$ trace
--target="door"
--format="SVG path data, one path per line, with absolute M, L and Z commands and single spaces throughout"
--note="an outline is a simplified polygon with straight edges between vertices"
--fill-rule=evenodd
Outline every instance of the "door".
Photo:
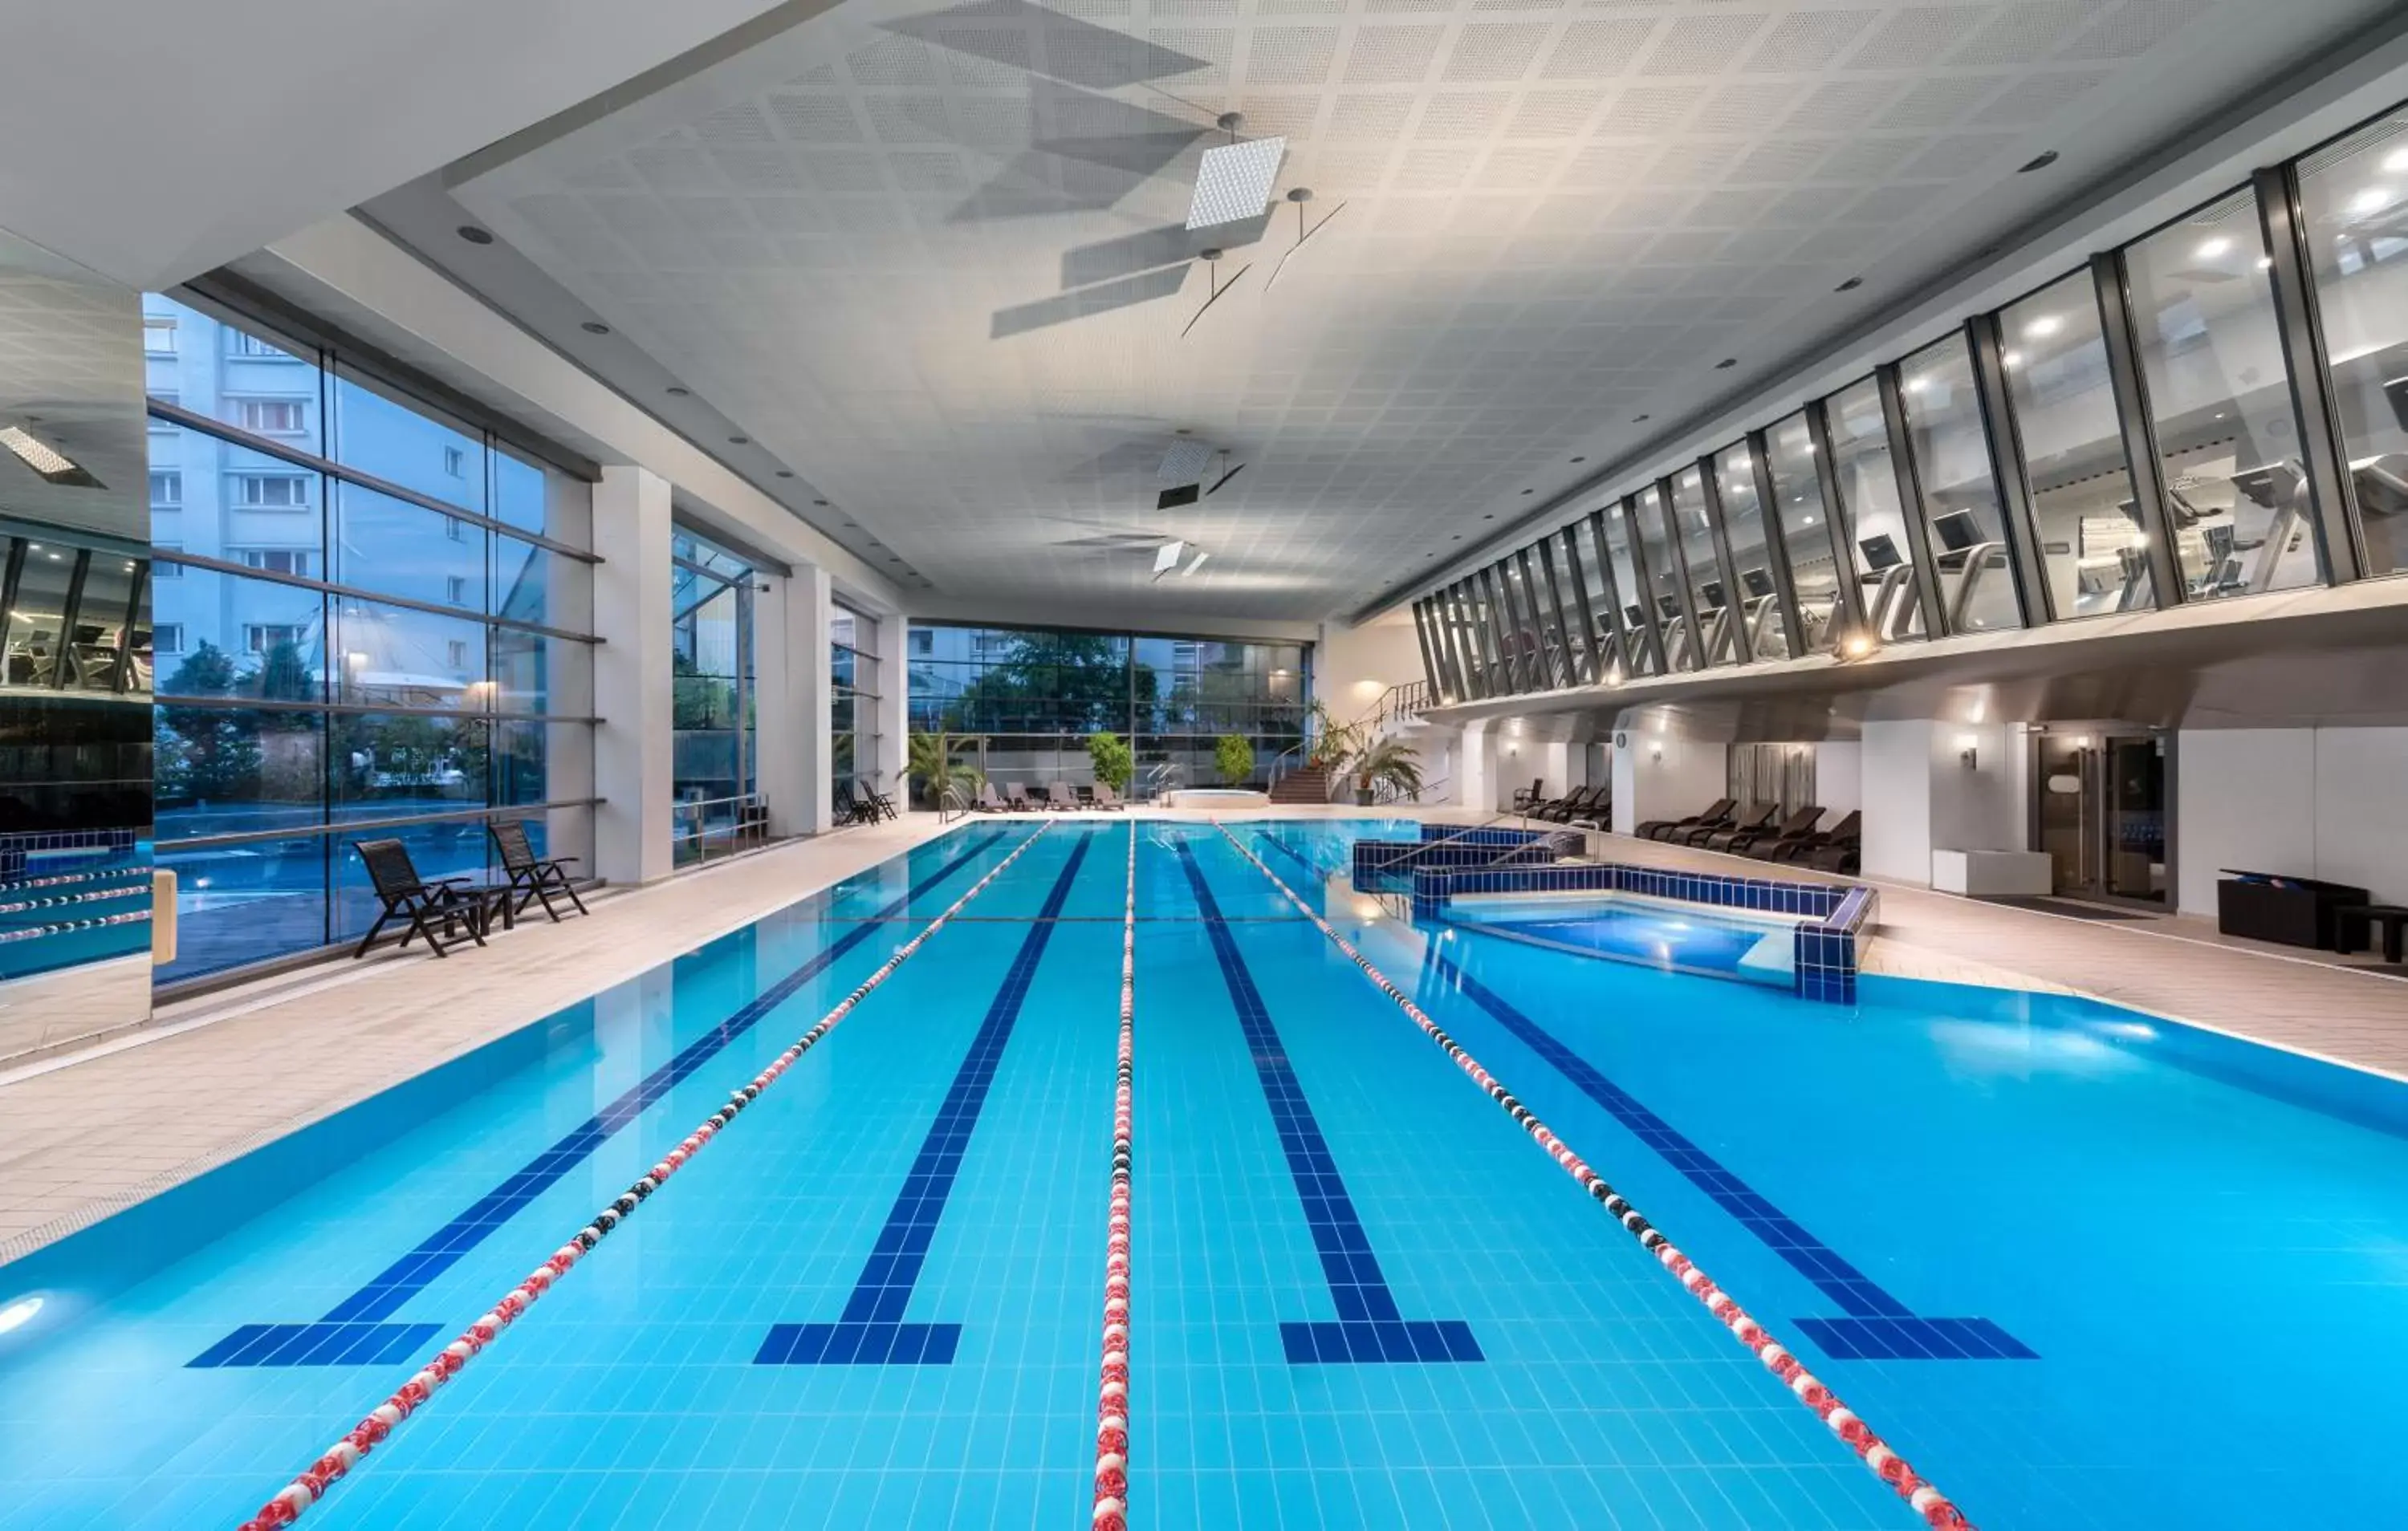
M 2055 892 L 2063 895 L 2115 898 L 2164 905 L 2168 897 L 2167 844 L 2166 740 L 2159 733 L 2047 734 L 2037 737 L 2035 764 L 2040 803 L 2034 820 L 2039 849 L 2053 857 Z

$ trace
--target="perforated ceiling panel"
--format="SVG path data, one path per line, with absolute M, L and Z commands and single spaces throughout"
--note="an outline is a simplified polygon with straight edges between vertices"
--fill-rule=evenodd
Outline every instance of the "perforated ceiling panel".
M 2263 48 L 2266 0 L 1088 0 L 1047 8 L 1010 0 L 945 6 L 851 0 L 789 32 L 548 140 L 459 187 L 459 199 L 830 497 L 867 556 L 906 560 L 948 595 L 1025 602 L 1109 594 L 1234 616 L 1313 617 L 1351 607 L 1492 529 L 1647 434 L 1633 418 L 1698 408 L 2013 229 L 2071 187 L 2014 173 L 2042 148 L 2074 160 L 2112 107 L 2123 140 L 2086 144 L 2094 170 L 2128 160 L 2140 100 L 2166 133 L 2230 99 L 2233 79 L 2289 64 Z M 1217 114 L 1288 143 L 1267 216 L 1192 236 L 1182 225 Z M 1157 475 L 1182 427 L 1248 466 L 1222 494 L 1157 513 Z M 2384 0 L 2286 0 L 2280 33 L 2304 55 Z M 1175 537 L 1212 554 L 1203 574 L 1152 586 L 1144 548 Z M 1865 292 L 1835 300 L 1840 279 L 1870 273 Z M 1205 242 L 1227 247 L 1213 272 L 1196 258 Z

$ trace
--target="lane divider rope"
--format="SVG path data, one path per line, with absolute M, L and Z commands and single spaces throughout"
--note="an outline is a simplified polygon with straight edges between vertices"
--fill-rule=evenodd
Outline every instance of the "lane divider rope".
M 1121 978 L 1111 1185 L 1092 1524 L 1095 1531 L 1126 1531 L 1129 1305 L 1134 979 L 1138 836 L 1134 820 L 1130 825 Z
M 1972 1524 L 1949 1498 L 1915 1472 L 1908 1463 L 1725 1291 L 1689 1259 L 1354 946 L 1222 823 L 1213 826 L 1431 1039 L 1651 1254 L 1884 1481 L 1936 1531 L 1974 1531 Z
M 261 1531 L 289 1525 L 509 1326 L 809 1051 L 1042 837 L 1048 824 L 1039 827 L 850 993 L 795 1042 L 551 1256 L 267 1502 L 240 1529 Z

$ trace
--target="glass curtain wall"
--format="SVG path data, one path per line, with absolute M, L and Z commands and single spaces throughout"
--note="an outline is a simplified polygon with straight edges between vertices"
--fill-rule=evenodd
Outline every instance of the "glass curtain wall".
M 1842 580 L 1847 578 L 1838 565 L 1828 508 L 1825 505 L 1811 428 L 1803 412 L 1777 423 L 1766 432 L 1768 467 L 1792 581 L 1800 631 L 1808 652 L 1829 652 L 1841 637 Z
M 1465 638 L 1489 657 L 1487 694 L 1526 691 L 1581 677 L 1680 672 L 1785 652 L 1792 629 L 1807 652 L 1989 631 L 2408 573 L 2408 107 L 2399 108 L 2229 193 L 1762 430 L 1766 463 L 1750 465 L 1745 442 L 1713 455 L 1713 494 L 1694 462 L 1669 463 L 1617 505 L 1555 531 L 1452 587 Z M 1579 616 L 1596 616 L 1596 653 Z M 2286 313 L 2313 326 L 2286 333 Z
M 2002 365 L 2053 611 L 2062 620 L 2153 608 L 2157 600 L 2147 551 L 2150 537 L 2132 488 L 2094 279 L 2086 268 L 2001 311 Z
M 2401 110 L 2309 157 L 2300 167 L 2300 197 L 2338 425 L 2370 575 L 2389 575 L 2408 567 L 2408 111 Z
M 1786 618 L 1780 600 L 1772 561 L 1778 551 L 1770 540 L 1751 453 L 1742 443 L 1725 450 L 1715 457 L 1715 478 L 1737 587 L 1732 608 L 1737 614 L 1734 628 L 1740 653 L 1750 660 L 1777 660 L 1788 658 Z
M 757 574 L 750 562 L 680 525 L 671 537 L 672 745 L 672 840 L 674 864 L 686 865 L 734 848 L 759 831 L 753 623 Z
M 2022 625 L 2002 509 L 1990 465 L 1987 439 L 1975 388 L 1968 342 L 1961 333 L 1936 343 L 1901 363 L 1901 395 L 1944 631 L 1954 634 Z
M 1082 786 L 1093 780 L 1086 737 L 1097 731 L 1114 731 L 1132 743 L 1138 765 L 1137 791 L 1217 784 L 1216 741 L 1232 734 L 1247 742 L 1254 757 L 1250 781 L 1260 785 L 1277 765 L 1295 766 L 1302 743 L 1311 652 L 1307 646 L 1114 633 L 914 624 L 908 707 L 913 730 L 974 737 L 989 778 L 1001 789 L 1016 782 L 1040 793 L 1054 780 Z
M 2298 588 L 2321 579 L 2262 225 L 2255 192 L 2246 190 L 2198 210 L 2128 248 L 2124 260 L 2138 359 L 2188 601 Z
M 490 875 L 489 821 L 523 818 L 539 853 L 591 859 L 593 792 L 592 594 L 588 485 L 357 371 L 343 357 L 280 343 L 161 295 L 146 296 L 151 457 L 158 863 L 179 876 L 179 959 L 159 974 L 169 983 L 358 937 L 380 911 L 353 846 L 359 838 L 400 838 L 422 876 Z
M 866 646 L 877 627 L 876 620 L 838 603 L 831 620 L 830 651 L 832 694 L 830 759 L 831 789 L 852 789 L 857 784 L 894 795 L 898 788 L 879 732 L 880 657 Z

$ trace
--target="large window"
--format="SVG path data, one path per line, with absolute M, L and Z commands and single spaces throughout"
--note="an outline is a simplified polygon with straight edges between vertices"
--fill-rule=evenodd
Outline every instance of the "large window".
M 2059 619 L 2148 609 L 2157 604 L 2148 555 L 2148 535 L 2131 486 L 2093 276 L 2086 268 L 2001 311 L 2002 360 L 2052 608 Z
M 735 847 L 759 819 L 752 810 L 758 781 L 753 684 L 755 571 L 748 561 L 680 526 L 672 537 L 671 615 L 673 848 L 676 863 L 686 864 Z
M 1788 656 L 1785 617 L 1781 608 L 1771 565 L 1774 551 L 1768 533 L 1750 451 L 1743 444 L 1727 449 L 1715 457 L 1715 485 L 1721 503 L 1736 585 L 1728 608 L 1734 612 L 1733 631 L 1741 655 L 1750 659 L 1783 659 Z
M 2395 114 L 2306 159 L 2300 171 L 2300 202 L 2330 367 L 2334 404 L 2365 545 L 2368 573 L 2381 575 L 2408 570 L 2408 110 Z
M 1815 447 L 1809 421 L 1802 412 L 1781 422 L 1765 432 L 1769 471 L 1805 646 L 1809 652 L 1829 651 L 1841 637 L 1842 581 L 1830 509 L 1826 506 L 1815 462 Z
M 879 704 L 882 691 L 880 656 L 867 646 L 878 626 L 872 618 L 838 604 L 831 622 L 830 647 L 832 691 L 831 782 L 834 787 L 851 788 L 863 784 L 879 793 L 891 794 L 896 789 L 883 742 L 878 731 Z M 912 635 L 914 654 L 923 653 L 916 630 Z
M 2264 593 L 2313 583 L 2320 577 L 2308 499 L 2257 196 L 2245 190 L 2195 212 L 2128 249 L 2126 255 L 2128 300 L 2186 600 Z
M 1968 341 L 1958 334 L 1916 353 L 1900 365 L 1903 405 L 1945 630 L 1952 634 L 2019 626 L 2021 622 L 2002 511 L 1988 456 L 1988 443 L 1975 390 Z
M 909 706 L 913 729 L 974 736 L 973 755 L 997 783 L 1084 782 L 1090 775 L 1085 736 L 1107 729 L 1133 741 L 1140 786 L 1216 784 L 1215 743 L 1224 734 L 1243 737 L 1254 750 L 1255 782 L 1265 781 L 1277 765 L 1295 766 L 1309 690 L 1304 646 L 1091 632 L 938 626 L 913 629 L 930 634 L 926 651 L 912 648 Z
M 179 959 L 161 974 L 170 983 L 359 937 L 379 910 L 352 845 L 359 838 L 399 837 L 423 876 L 490 875 L 487 822 L 508 811 L 551 853 L 591 859 L 593 760 L 590 559 L 585 552 L 584 485 L 313 351 L 286 347 L 155 294 L 145 299 L 155 459 L 178 464 L 169 494 L 152 474 L 158 863 L 179 876 Z M 484 522 L 489 475 L 515 479 L 546 512 L 510 529 Z M 436 439 L 477 442 L 471 492 L 441 477 Z M 330 407 L 335 395 L 377 401 L 373 411 Z M 394 470 L 421 451 L 428 461 L 415 479 Z
M 1729 592 L 1718 559 L 1700 472 L 1691 465 L 1673 476 L 1670 485 L 1671 520 L 1687 574 L 1698 631 L 1698 649 L 1708 666 L 1733 663 L 1739 656 L 1740 636 Z
M 1847 536 L 1854 548 L 1860 586 L 1858 607 L 1870 637 L 1885 642 L 1926 636 L 1919 592 L 1877 379 L 1868 379 L 1832 396 L 1827 408 L 1834 471 Z

